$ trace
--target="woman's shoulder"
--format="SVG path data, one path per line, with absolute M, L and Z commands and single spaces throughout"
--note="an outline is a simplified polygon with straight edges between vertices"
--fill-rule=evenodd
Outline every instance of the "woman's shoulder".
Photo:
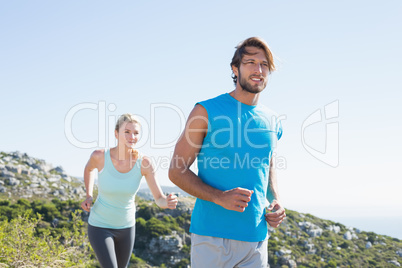
M 99 150 L 94 150 L 92 153 L 90 158 L 93 160 L 97 161 L 102 160 L 104 159 L 105 153 L 106 150 L 104 149 L 97 149 Z

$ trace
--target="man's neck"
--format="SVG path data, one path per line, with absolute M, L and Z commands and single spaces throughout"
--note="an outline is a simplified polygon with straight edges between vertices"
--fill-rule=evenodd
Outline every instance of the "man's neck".
M 245 104 L 247 105 L 254 106 L 258 104 L 259 97 L 260 93 L 255 93 L 257 94 L 251 93 L 246 91 L 241 88 L 236 87 L 236 89 L 228 94 L 232 95 L 231 96 L 240 102 Z

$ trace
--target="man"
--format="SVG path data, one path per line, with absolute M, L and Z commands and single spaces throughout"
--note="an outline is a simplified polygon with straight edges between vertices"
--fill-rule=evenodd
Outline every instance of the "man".
M 275 70 L 272 54 L 265 42 L 259 38 L 253 37 L 245 40 L 237 46 L 231 64 L 235 86 L 235 90 L 212 99 L 197 103 L 190 115 L 183 133 L 177 142 L 169 171 L 170 180 L 182 189 L 197 198 L 192 217 L 190 230 L 192 234 L 191 261 L 192 268 L 205 267 L 266 267 L 268 262 L 267 249 L 267 222 L 274 228 L 278 227 L 285 217 L 285 211 L 280 202 L 278 194 L 274 162 L 272 157 L 277 141 L 282 136 L 282 127 L 274 113 L 258 102 L 259 96 L 266 86 L 269 73 Z M 190 167 L 197 157 L 198 175 L 191 171 Z M 266 198 L 270 203 L 268 214 L 265 210 Z

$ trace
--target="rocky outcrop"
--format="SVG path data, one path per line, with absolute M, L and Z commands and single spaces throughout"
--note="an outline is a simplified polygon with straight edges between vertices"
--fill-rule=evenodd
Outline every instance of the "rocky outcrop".
M 85 190 L 83 182 L 75 178 L 68 175 L 60 166 L 53 168 L 52 165 L 43 160 L 28 156 L 26 153 L 17 152 L 8 153 L 4 152 L 0 152 L 0 196 L 4 196 L 8 198 L 15 199 L 24 198 L 28 199 L 35 198 L 49 199 L 58 198 L 62 200 L 75 199 L 81 199 L 85 197 Z
M 321 228 L 314 224 L 310 222 L 306 221 L 302 222 L 299 222 L 299 226 L 301 229 L 309 234 L 309 236 L 313 237 L 317 237 L 321 236 L 323 231 L 322 228 Z
M 146 255 L 148 256 L 148 260 L 152 262 L 158 263 L 160 259 L 166 260 L 163 262 L 170 267 L 180 262 L 183 258 L 187 257 L 187 254 L 183 253 L 182 249 L 185 244 L 186 238 L 180 235 L 173 231 L 171 235 L 161 236 L 156 238 L 152 238 L 149 244 L 149 249 L 151 249 Z M 177 254 L 172 254 L 173 251 Z

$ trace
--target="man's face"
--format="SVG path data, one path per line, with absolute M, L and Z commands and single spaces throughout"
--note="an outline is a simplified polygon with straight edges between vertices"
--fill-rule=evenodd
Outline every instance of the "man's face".
M 263 91 L 267 84 L 269 71 L 269 64 L 264 52 L 262 49 L 254 47 L 246 47 L 247 52 L 252 55 L 244 55 L 241 61 L 239 68 L 233 67 L 233 72 L 238 78 L 237 82 L 243 90 L 254 94 L 259 93 Z

